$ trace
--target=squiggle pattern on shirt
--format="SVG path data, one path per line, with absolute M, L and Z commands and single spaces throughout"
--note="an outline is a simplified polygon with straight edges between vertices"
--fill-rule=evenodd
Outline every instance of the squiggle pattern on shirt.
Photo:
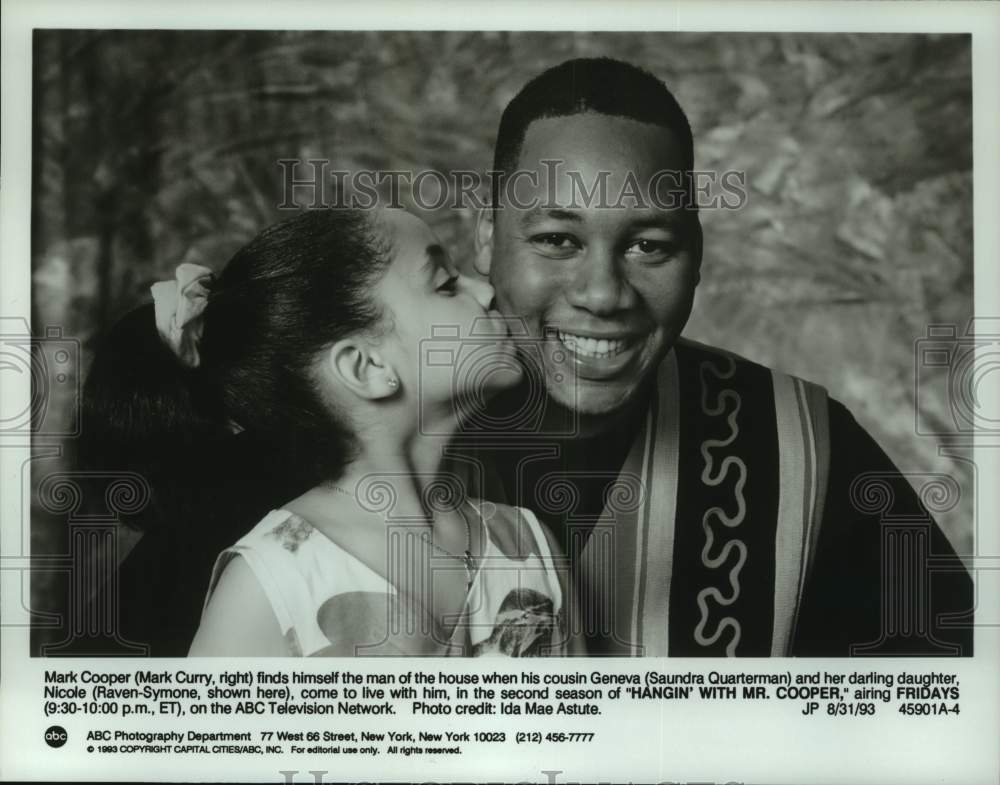
M 702 522 L 705 540 L 701 555 L 702 564 L 709 569 L 717 569 L 727 562 L 734 551 L 738 554 L 735 563 L 728 573 L 728 581 L 731 592 L 727 597 L 718 587 L 706 587 L 696 595 L 700 618 L 693 635 L 699 645 L 710 646 L 721 638 L 727 628 L 733 630 L 732 637 L 726 648 L 726 656 L 733 656 L 741 638 L 740 621 L 728 615 L 719 621 L 712 636 L 705 636 L 705 628 L 709 621 L 708 597 L 724 607 L 736 602 L 741 592 L 739 575 L 746 560 L 747 548 L 743 540 L 734 536 L 723 544 L 716 556 L 711 555 L 716 536 L 712 523 L 713 518 L 729 529 L 737 527 L 743 522 L 746 512 L 744 490 L 747 474 L 746 463 L 737 456 L 727 455 L 720 462 L 716 472 L 714 451 L 729 447 L 738 438 L 739 430 L 737 419 L 743 401 L 736 390 L 724 388 L 718 395 L 713 406 L 708 399 L 709 372 L 719 380 L 732 379 L 736 369 L 735 361 L 725 357 L 729 365 L 728 369 L 721 369 L 706 360 L 700 366 L 702 388 L 701 405 L 704 415 L 719 416 L 725 413 L 728 401 L 733 406 L 727 418 L 730 431 L 726 439 L 704 439 L 700 449 L 705 464 L 700 478 L 706 486 L 717 487 L 730 477 L 730 468 L 736 467 L 736 476 L 732 491 L 736 502 L 736 513 L 730 516 L 718 505 L 705 511 Z

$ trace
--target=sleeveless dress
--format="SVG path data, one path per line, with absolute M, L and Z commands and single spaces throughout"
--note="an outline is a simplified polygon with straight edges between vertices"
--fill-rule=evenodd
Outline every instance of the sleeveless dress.
M 485 546 L 461 611 L 443 621 L 451 630 L 441 629 L 391 582 L 333 541 L 303 518 L 287 510 L 274 510 L 216 560 L 205 601 L 206 608 L 223 571 L 235 556 L 244 558 L 267 597 L 287 643 L 289 656 L 389 656 L 412 655 L 463 656 L 561 656 L 566 654 L 567 642 L 563 592 L 548 540 L 534 514 L 525 509 L 470 501 L 466 502 L 482 522 Z M 402 575 L 405 569 L 411 585 L 414 569 L 426 563 L 428 568 L 414 578 L 429 591 L 436 572 L 466 569 L 457 559 L 428 551 L 423 538 L 400 527 L 390 531 L 386 575 Z M 520 524 L 518 541 L 525 558 L 511 558 L 502 552 L 489 532 L 491 527 Z

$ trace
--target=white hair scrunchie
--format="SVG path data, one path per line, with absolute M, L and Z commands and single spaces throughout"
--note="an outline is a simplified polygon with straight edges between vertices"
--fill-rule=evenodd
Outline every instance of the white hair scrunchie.
M 200 360 L 198 346 L 203 328 L 201 316 L 208 302 L 209 286 L 214 276 L 211 270 L 203 266 L 184 262 L 176 268 L 174 280 L 162 281 L 152 284 L 151 291 L 154 302 L 155 320 L 158 332 L 183 365 L 190 368 L 198 367 Z

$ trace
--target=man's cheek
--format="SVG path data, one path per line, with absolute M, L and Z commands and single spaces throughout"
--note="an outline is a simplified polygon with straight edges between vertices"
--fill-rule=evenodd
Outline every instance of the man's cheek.
M 524 299 L 531 304 L 536 311 L 544 310 L 560 297 L 563 281 L 559 275 L 558 266 L 550 262 L 534 258 L 521 266 L 519 285 L 524 293 Z
M 512 264 L 508 269 L 508 274 L 496 283 L 498 299 L 502 308 L 508 311 L 508 315 L 524 318 L 530 325 L 537 325 L 543 318 L 558 293 L 558 283 L 535 262 Z
M 689 314 L 693 300 L 697 281 L 697 268 L 676 267 L 671 275 L 661 277 L 655 280 L 645 280 L 637 283 L 636 288 L 649 314 L 657 324 L 673 326 L 678 319 L 685 320 Z

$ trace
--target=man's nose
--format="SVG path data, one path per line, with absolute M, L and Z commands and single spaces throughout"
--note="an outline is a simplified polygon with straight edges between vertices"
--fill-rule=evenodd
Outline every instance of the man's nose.
M 583 258 L 568 291 L 568 297 L 570 304 L 598 315 L 606 315 L 631 306 L 633 293 L 619 259 L 609 250 L 591 248 Z
M 488 310 L 493 302 L 495 292 L 493 286 L 485 280 L 475 277 L 464 275 L 460 275 L 460 283 L 461 287 L 472 295 L 484 310 Z

